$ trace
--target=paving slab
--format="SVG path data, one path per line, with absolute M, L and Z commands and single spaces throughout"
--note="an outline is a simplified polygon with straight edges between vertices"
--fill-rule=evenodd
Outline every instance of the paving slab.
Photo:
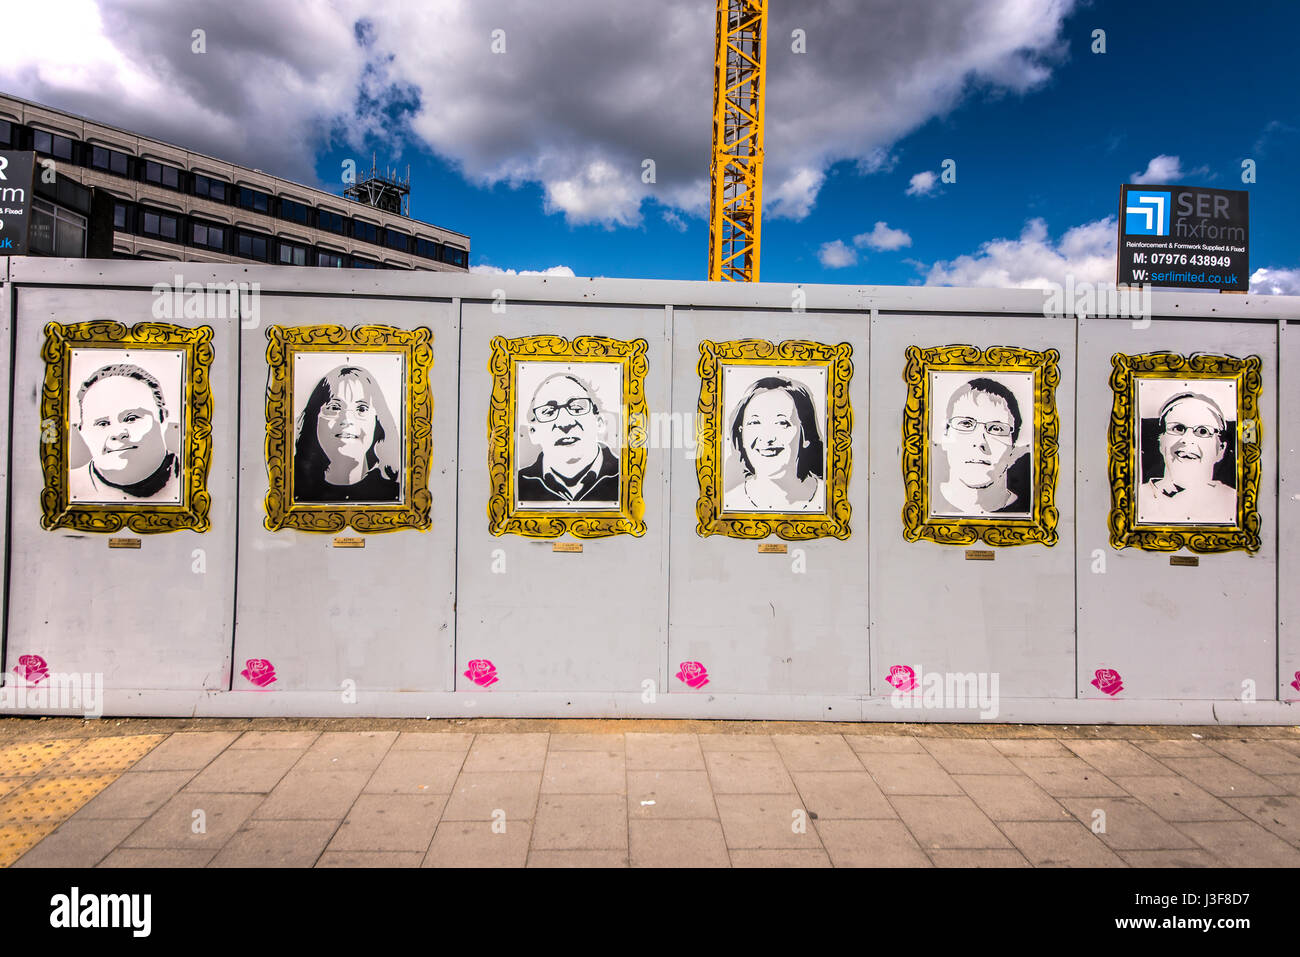
M 139 820 L 69 820 L 46 837 L 14 863 L 13 867 L 33 867 L 84 868 L 93 867 L 114 850 L 117 845 L 139 825 Z
M 1082 825 L 1087 828 L 1112 850 L 1177 850 L 1197 847 L 1196 843 L 1135 798 L 1098 797 L 1094 798 L 1061 798 L 1060 803 L 1066 807 Z
M 579 850 L 570 849 L 566 850 L 533 850 L 528 854 L 527 867 L 559 868 L 625 868 L 629 866 L 628 853 L 616 850 Z
M 802 849 L 731 849 L 729 852 L 733 868 L 827 868 L 832 866 L 828 855 L 823 848 L 806 848 Z
M 1167 766 L 1129 741 L 1109 739 L 1105 740 L 1073 739 L 1060 742 L 1070 751 L 1106 776 L 1121 775 L 1135 776 L 1170 775 L 1176 773 Z
M 680 733 L 629 733 L 625 735 L 626 766 L 629 771 L 640 770 L 705 770 L 705 764 L 698 734 Z
M 861 771 L 863 767 L 856 754 L 841 735 L 773 735 L 772 739 L 788 771 Z
M 178 732 L 170 735 L 132 766 L 132 770 L 147 771 L 199 770 L 206 766 L 240 736 L 237 732 Z
M 453 751 L 468 752 L 476 735 L 469 733 L 446 732 L 400 732 L 392 746 L 391 751 L 418 750 Z
M 215 847 L 206 849 L 152 848 L 127 848 L 119 847 L 98 864 L 97 868 L 147 868 L 160 869 L 183 868 L 205 868 L 218 851 Z
M 606 849 L 626 851 L 628 847 L 628 822 L 626 796 L 619 794 L 543 794 L 539 801 L 533 830 L 532 849 L 539 850 L 581 849 Z
M 337 821 L 319 821 L 253 820 L 246 823 L 217 854 L 208 866 L 215 867 L 289 867 L 300 868 L 313 866 L 333 836 L 338 826 Z
M 440 819 L 442 810 L 447 800 L 447 795 L 361 794 L 328 845 L 330 850 L 349 851 L 427 851 Z
M 1300 851 L 1252 821 L 1231 821 L 1179 823 L 1178 828 L 1215 856 L 1218 860 L 1230 867 L 1300 867 Z
M 290 770 L 252 815 L 256 819 L 309 820 L 328 820 L 336 824 L 342 821 L 360 794 L 370 775 L 368 771 L 308 771 Z
M 1158 739 L 1151 740 L 1134 740 L 1134 745 L 1149 755 L 1159 759 L 1185 757 L 1213 757 L 1217 754 L 1202 741 L 1189 739 Z
M 1010 738 L 1006 739 L 989 739 L 994 748 L 1006 757 L 1055 757 L 1062 758 L 1072 754 L 1059 740 L 1038 738 Z
M 870 774 L 865 771 L 805 771 L 792 774 L 799 795 L 807 809 L 819 819 L 883 819 L 896 818 L 897 814 Z
M 471 821 L 441 821 L 422 864 L 425 867 L 446 867 L 465 868 L 488 867 L 523 867 L 527 864 L 532 825 L 529 820 L 507 821 L 503 832 L 494 832 L 491 822 Z
M 497 772 L 477 773 L 461 772 L 442 815 L 444 820 L 457 821 L 490 821 L 504 817 L 506 821 L 532 820 L 535 815 L 541 783 L 541 771 L 533 772 Z
M 690 820 L 632 820 L 629 825 L 629 864 L 634 867 L 731 867 L 721 824 L 715 820 Z
M 921 743 L 926 751 L 950 774 L 1000 774 L 1017 773 L 1016 767 L 987 740 L 973 739 L 924 739 Z
M 876 820 L 870 821 L 818 821 L 815 825 L 834 867 L 931 867 L 932 863 L 901 821 Z
M 1062 797 L 1124 796 L 1124 790 L 1088 763 L 1071 754 L 1066 756 L 1046 757 L 1012 757 L 1012 763 L 1050 795 Z
M 77 812 L 73 819 L 142 819 L 151 815 L 183 788 L 196 775 L 194 770 L 177 771 L 131 771 L 122 775 Z
M 775 745 L 770 735 L 758 734 L 702 733 L 697 736 L 700 746 L 705 752 L 714 751 L 736 752 L 741 751 L 775 751 Z
M 426 855 L 420 852 L 374 851 L 327 851 L 319 857 L 314 866 L 318 868 L 419 868 Z
M 553 750 L 548 754 L 542 778 L 541 790 L 542 794 L 590 794 L 603 793 L 626 794 L 627 777 L 623 751 L 574 750 Z
M 779 753 L 773 751 L 715 751 L 709 750 L 705 752 L 709 778 L 715 794 L 732 793 L 793 793 L 795 789 L 793 781 L 786 769 Z
M 851 749 L 859 755 L 868 753 L 879 754 L 926 754 L 919 740 L 906 736 L 884 736 L 864 734 L 846 733 L 844 739 Z
M 1026 868 L 1030 866 L 1028 862 L 1020 852 L 1014 849 L 930 849 L 928 853 L 935 867 L 958 868 Z
M 885 794 L 958 795 L 962 793 L 960 787 L 933 757 L 926 753 L 915 754 L 883 753 L 860 753 L 861 761 Z
M 491 772 L 542 771 L 545 765 L 549 735 L 545 733 L 508 734 L 503 733 L 487 733 L 477 735 L 462 770 L 475 773 Z
M 623 752 L 625 748 L 624 734 L 620 733 L 550 733 L 548 747 L 550 751 L 580 751 Z
M 815 830 L 815 821 L 808 818 L 806 809 L 795 794 L 716 794 L 715 799 L 728 848 L 756 849 L 817 848 L 821 846 Z
M 239 736 L 233 743 L 229 745 L 230 749 L 268 749 L 279 748 L 304 751 L 311 747 L 320 736 L 320 732 L 314 731 L 248 731 Z
M 1240 820 L 1243 815 L 1226 803 L 1182 776 L 1150 776 L 1116 777 L 1115 782 L 1130 794 L 1152 809 L 1159 817 L 1168 822 Z
M 1254 821 L 1293 846 L 1300 847 L 1300 798 L 1292 795 L 1234 798 L 1224 799 L 1232 806 Z
M 1285 788 L 1263 776 L 1255 774 L 1233 761 L 1221 756 L 1203 758 L 1164 758 L 1164 763 L 1179 775 L 1219 798 L 1286 794 Z
M 1175 850 L 1140 851 L 1118 851 L 1119 856 L 1133 868 L 1221 868 L 1223 864 L 1208 852 L 1202 849 L 1191 850 L 1181 849 Z
M 450 793 L 464 763 L 466 752 L 455 750 L 409 749 L 390 750 L 383 759 L 365 784 L 364 790 L 368 793 L 418 794 L 425 793 Z
M 303 752 L 295 770 L 302 771 L 374 771 L 395 742 L 398 732 L 326 732 L 321 734 L 312 745 Z
M 217 851 L 251 815 L 263 799 L 259 794 L 191 792 L 183 790 L 155 812 L 121 842 L 121 848 L 200 849 Z
M 1001 829 L 1034 867 L 1126 867 L 1126 863 L 1085 827 L 1076 822 L 1002 822 Z
M 926 850 L 944 848 L 968 848 L 973 849 L 1010 848 L 1011 844 L 993 822 L 968 796 L 956 796 L 897 795 L 890 798 L 890 802 L 919 845 Z
M 994 821 L 1064 821 L 1070 818 L 1070 813 L 1045 791 L 1026 776 L 1018 775 L 955 775 L 954 779 L 970 798 Z
M 628 771 L 626 776 L 629 816 L 631 820 L 645 819 L 650 820 L 717 818 L 718 814 L 707 774 L 704 770 L 665 770 L 661 771 Z

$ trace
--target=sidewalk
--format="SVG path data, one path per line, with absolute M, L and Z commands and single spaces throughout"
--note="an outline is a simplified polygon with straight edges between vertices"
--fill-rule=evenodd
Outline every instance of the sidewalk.
M 66 722 L 44 728 L 29 722 L 0 736 L 0 866 L 691 866 L 1300 866 L 1300 728 L 1258 728 L 779 725 L 615 721 L 459 722 L 376 722 L 421 730 L 322 730 L 165 730 L 166 722 Z

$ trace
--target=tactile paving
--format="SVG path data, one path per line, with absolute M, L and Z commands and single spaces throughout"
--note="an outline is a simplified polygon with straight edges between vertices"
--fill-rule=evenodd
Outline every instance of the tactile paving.
M 56 829 L 60 822 L 51 820 L 22 825 L 0 825 L 0 867 L 9 867 L 25 853 Z
M 47 765 L 81 743 L 84 739 L 75 738 L 44 741 L 27 742 L 0 748 L 0 778 L 19 778 L 34 775 Z
M 164 739 L 165 735 L 139 735 L 133 736 L 92 738 L 76 748 L 64 754 L 48 766 L 46 773 L 59 775 L 76 774 L 98 774 L 116 771 L 121 772 L 130 768 Z

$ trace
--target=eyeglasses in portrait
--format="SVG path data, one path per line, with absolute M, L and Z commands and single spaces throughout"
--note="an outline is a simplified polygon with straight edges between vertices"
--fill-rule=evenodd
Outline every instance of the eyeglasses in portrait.
M 353 354 L 335 352 L 301 351 L 293 353 L 294 422 L 292 499 L 296 503 L 322 503 L 393 504 L 401 502 L 404 449 L 402 393 L 405 378 L 402 353 L 372 352 Z

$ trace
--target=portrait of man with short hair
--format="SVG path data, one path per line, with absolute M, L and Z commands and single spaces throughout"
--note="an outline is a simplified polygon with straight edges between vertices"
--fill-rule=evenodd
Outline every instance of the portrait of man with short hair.
M 1237 520 L 1237 498 L 1235 456 L 1236 383 L 1231 380 L 1206 380 L 1186 381 L 1138 378 L 1138 405 L 1141 422 L 1140 483 L 1136 491 L 1137 518 L 1138 524 L 1168 525 L 1234 525 Z
M 933 371 L 931 393 L 935 417 L 931 425 L 932 453 L 930 514 L 938 516 L 1032 518 L 1033 378 L 1026 373 L 969 374 Z
M 610 445 L 616 437 L 621 395 L 621 366 L 611 363 L 520 362 L 517 372 L 517 393 L 523 405 L 515 415 L 520 434 L 516 436 L 516 500 L 522 508 L 618 508 L 621 485 L 619 456 Z
M 183 365 L 183 353 L 160 350 L 133 350 L 84 349 L 72 351 L 70 369 L 68 502 L 116 504 L 121 503 L 180 504 L 182 495 L 181 466 L 184 414 L 181 404 Z

